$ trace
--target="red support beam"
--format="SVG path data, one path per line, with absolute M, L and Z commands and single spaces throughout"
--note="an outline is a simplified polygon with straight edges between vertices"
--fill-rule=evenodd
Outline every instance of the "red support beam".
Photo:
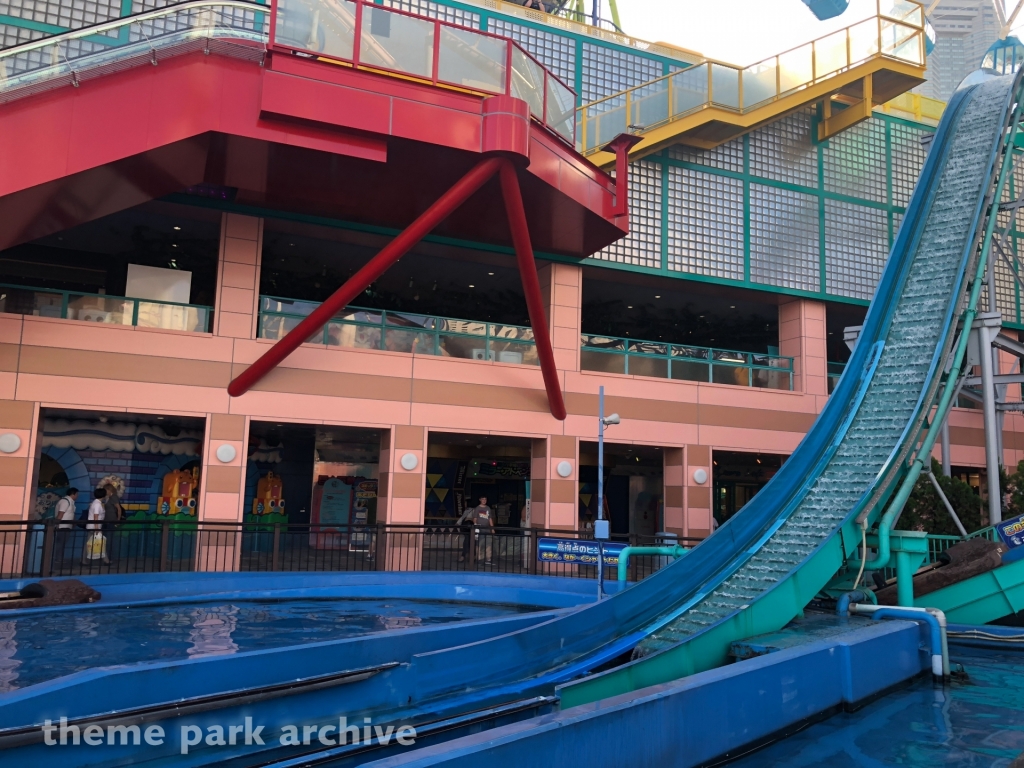
M 481 161 L 335 292 L 292 330 L 229 384 L 228 393 L 234 397 L 244 394 L 344 308 L 374 281 L 474 193 L 508 162 L 498 157 L 491 157 Z M 544 338 L 550 356 L 550 346 L 545 332 Z M 517 196 L 520 212 L 522 208 L 521 199 Z
M 566 410 L 553 354 L 548 327 L 548 321 L 543 301 L 523 203 L 515 168 L 510 162 L 505 162 L 500 169 L 501 187 L 531 323 L 551 413 L 558 420 L 566 419 Z
M 628 187 L 629 160 L 628 155 L 631 148 L 641 141 L 641 137 L 626 133 L 618 135 L 602 149 L 605 151 L 614 153 L 616 158 L 615 167 L 615 180 L 616 184 L 615 193 L 616 199 L 611 215 L 616 217 L 627 215 L 629 211 L 628 206 Z

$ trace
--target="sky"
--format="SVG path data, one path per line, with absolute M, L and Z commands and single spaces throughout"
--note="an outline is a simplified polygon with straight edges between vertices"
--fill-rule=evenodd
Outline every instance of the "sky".
M 667 42 L 727 62 L 745 66 L 842 28 L 873 15 L 876 5 L 874 0 L 852 0 L 846 12 L 832 20 L 818 21 L 801 0 L 616 0 L 624 31 L 635 37 L 654 42 Z M 590 8 L 592 0 L 586 0 L 586 7 Z M 1017 35 L 1021 32 L 1019 25 L 1015 25 Z M 1012 9 L 1015 0 L 1006 4 Z M 603 15 L 610 18 L 606 10 Z

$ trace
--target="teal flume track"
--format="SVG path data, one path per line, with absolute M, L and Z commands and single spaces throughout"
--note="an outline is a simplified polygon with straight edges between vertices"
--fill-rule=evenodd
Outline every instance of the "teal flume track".
M 1018 80 L 1008 75 L 957 93 L 946 111 L 870 309 L 847 373 L 809 434 L 769 485 L 745 508 L 677 567 L 694 568 L 696 554 L 712 555 L 720 533 L 734 539 L 735 550 L 670 619 L 638 643 L 632 664 L 562 687 L 563 706 L 612 695 L 724 663 L 729 641 L 780 628 L 796 614 L 853 556 L 860 538 L 856 518 L 874 522 L 898 485 L 906 480 L 923 431 L 945 416 L 931 412 L 941 387 L 950 380 L 944 369 L 959 336 L 957 325 L 978 300 L 981 259 L 991 236 L 993 207 L 1009 165 L 1007 154 L 1018 120 Z

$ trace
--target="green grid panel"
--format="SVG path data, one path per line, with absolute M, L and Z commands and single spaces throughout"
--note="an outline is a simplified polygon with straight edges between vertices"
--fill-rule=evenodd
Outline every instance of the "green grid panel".
M 588 264 L 752 288 L 785 294 L 864 304 L 870 299 L 926 156 L 919 139 L 935 128 L 880 114 L 823 143 L 812 141 L 817 121 L 814 109 L 804 109 L 707 152 L 676 145 L 645 159 L 644 164 L 662 166 L 660 199 L 653 201 L 650 186 L 641 194 L 631 194 L 631 214 L 645 231 L 659 231 L 661 240 L 645 251 L 635 229 L 629 248 L 645 252 L 645 259 L 625 259 L 619 243 L 586 260 Z M 1007 271 L 1002 280 L 1013 317 L 1019 317 L 1011 275 Z M 661 212 L 662 226 L 654 227 L 649 220 L 653 212 Z M 650 255 L 657 249 L 661 255 L 655 262 Z

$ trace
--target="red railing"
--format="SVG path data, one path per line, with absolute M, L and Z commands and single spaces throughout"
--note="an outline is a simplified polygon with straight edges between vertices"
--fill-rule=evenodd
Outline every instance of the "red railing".
M 505 94 L 528 102 L 533 117 L 570 146 L 575 145 L 576 93 L 514 41 L 502 36 L 376 4 L 365 0 L 272 0 L 270 50 L 306 55 L 441 86 L 482 94 Z

